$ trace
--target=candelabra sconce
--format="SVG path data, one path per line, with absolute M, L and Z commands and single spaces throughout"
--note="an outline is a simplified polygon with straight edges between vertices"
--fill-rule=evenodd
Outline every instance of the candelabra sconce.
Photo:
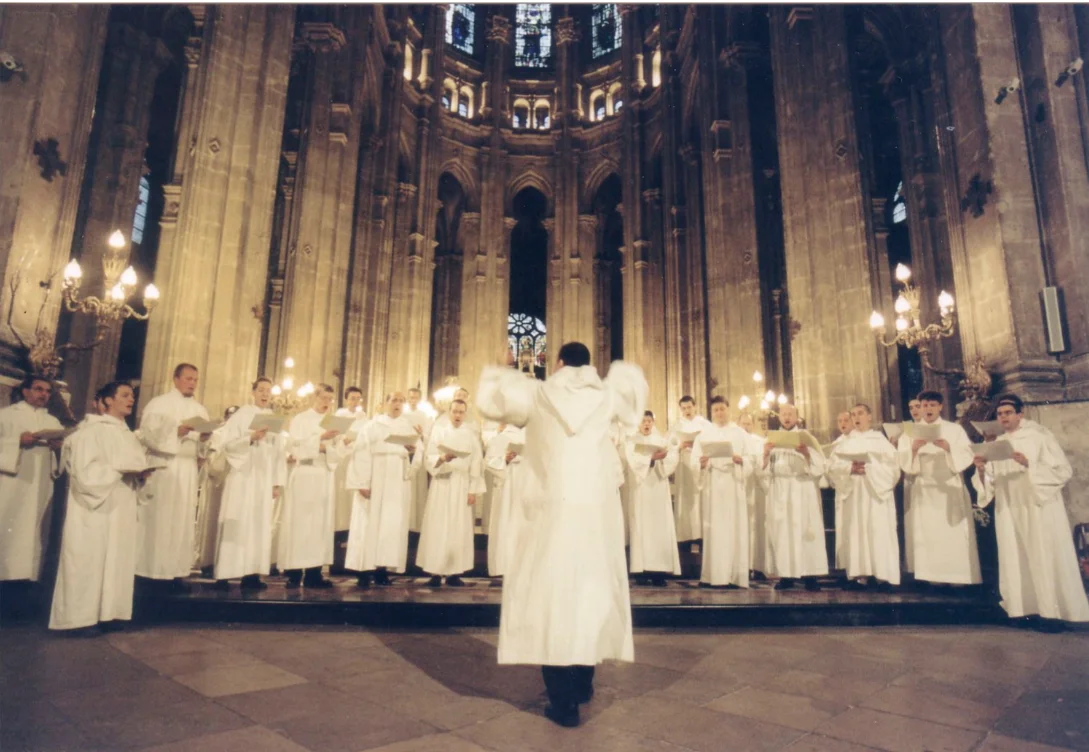
M 968 370 L 938 368 L 930 362 L 929 351 L 933 344 L 952 336 L 956 330 L 955 302 L 953 296 L 943 289 L 938 296 L 940 322 L 922 326 L 920 300 L 920 289 L 911 284 L 911 271 L 905 264 L 898 264 L 895 270 L 895 278 L 903 287 L 893 306 L 896 315 L 894 336 L 890 339 L 886 338 L 887 329 L 884 317 L 876 309 L 871 315 L 869 323 L 880 343 L 886 347 L 903 346 L 917 351 L 922 365 L 926 370 L 939 375 L 959 379 L 959 387 L 968 399 L 975 400 L 982 398 L 990 391 L 991 379 L 980 358 Z
M 450 376 L 444 380 L 444 386 L 434 392 L 432 396 L 433 404 L 432 409 L 437 410 L 436 415 L 447 412 L 452 402 L 457 391 L 461 388 L 456 377 Z
M 284 362 L 284 375 L 279 384 L 275 384 L 271 389 L 272 395 L 270 402 L 271 407 L 276 414 L 289 416 L 296 414 L 306 408 L 309 404 L 309 399 L 315 390 L 314 385 L 309 381 L 295 389 L 295 379 L 293 373 L 295 362 L 292 357 L 287 357 Z
M 160 293 L 154 284 L 148 284 L 143 291 L 143 313 L 136 310 L 128 302 L 139 281 L 133 266 L 127 266 L 127 243 L 121 231 L 115 231 L 107 241 L 108 249 L 103 259 L 104 296 L 80 296 L 83 270 L 74 258 L 63 270 L 63 305 L 67 311 L 94 317 L 95 335 L 90 341 L 82 343 L 70 342 L 55 347 L 51 342 L 40 340 L 29 351 L 28 358 L 34 372 L 56 379 L 63 361 L 62 353 L 69 351 L 85 351 L 93 349 L 103 342 L 111 330 L 117 323 L 130 318 L 143 321 L 148 319 L 160 297 Z
M 757 408 L 752 408 L 752 399 L 747 395 L 742 395 L 737 403 L 740 411 L 749 411 L 760 433 L 765 435 L 768 431 L 770 423 L 773 417 L 777 422 L 779 418 L 778 408 L 788 403 L 789 399 L 785 393 L 777 394 L 772 390 L 767 390 L 761 398 Z M 754 383 L 754 393 L 758 393 L 764 385 L 764 375 L 759 371 L 755 371 L 752 378 Z

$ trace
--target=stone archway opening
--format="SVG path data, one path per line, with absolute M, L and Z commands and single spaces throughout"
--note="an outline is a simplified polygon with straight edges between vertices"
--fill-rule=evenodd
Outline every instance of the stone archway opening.
M 614 173 L 605 179 L 599 187 L 593 199 L 593 212 L 598 218 L 596 293 L 597 308 L 596 315 L 596 325 L 598 330 L 596 359 L 603 369 L 612 361 L 624 358 L 623 293 L 623 259 L 621 249 L 624 243 L 623 220 L 620 209 L 622 198 L 622 184 L 618 175 Z
M 522 367 L 531 369 L 536 373 L 542 373 L 547 361 L 547 334 L 542 332 L 529 337 L 514 331 L 510 327 L 509 321 L 533 319 L 540 322 L 546 322 L 549 232 L 544 225 L 548 205 L 546 196 L 535 187 L 525 187 L 514 196 L 511 216 L 517 221 L 510 234 L 510 277 L 508 333 L 517 349 L 515 355 Z

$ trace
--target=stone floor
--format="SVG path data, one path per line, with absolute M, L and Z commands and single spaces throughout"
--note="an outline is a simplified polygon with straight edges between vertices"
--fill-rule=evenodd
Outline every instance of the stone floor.
M 820 751 L 1042 752 L 1057 749 L 1089 749 L 1089 633 L 1045 634 L 1005 627 L 638 631 L 635 664 L 599 668 L 596 696 L 583 712 L 583 725 L 575 731 L 556 727 L 542 716 L 544 701 L 538 670 L 527 667 L 498 667 L 494 658 L 495 630 L 376 631 L 351 628 L 242 628 L 135 627 L 108 636 L 82 639 L 53 635 L 36 626 L 4 627 L 0 634 L 0 751 L 149 749 L 176 752 L 380 751 L 384 752 L 577 751 L 655 752 L 771 750 Z

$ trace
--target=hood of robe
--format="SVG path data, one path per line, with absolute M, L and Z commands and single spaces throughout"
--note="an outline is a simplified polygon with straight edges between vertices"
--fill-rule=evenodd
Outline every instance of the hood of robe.
M 607 397 L 602 380 L 593 366 L 571 367 L 567 366 L 562 368 L 546 381 L 541 390 L 545 403 L 556 414 L 568 435 L 575 435 L 585 424 L 603 405 Z

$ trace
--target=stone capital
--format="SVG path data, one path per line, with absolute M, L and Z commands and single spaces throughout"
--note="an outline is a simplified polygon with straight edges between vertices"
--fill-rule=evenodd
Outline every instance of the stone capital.
M 814 10 L 813 6 L 807 5 L 798 5 L 790 8 L 786 17 L 786 23 L 789 29 L 793 30 L 798 24 L 805 22 L 812 22 L 814 15 Z
M 573 17 L 565 17 L 558 20 L 556 24 L 555 31 L 556 44 L 559 46 L 565 46 L 577 42 L 580 37 Z
M 491 17 L 491 23 L 487 33 L 487 41 L 494 42 L 504 45 L 510 45 L 512 36 L 510 19 L 503 15 L 496 14 Z
M 345 33 L 333 24 L 328 22 L 309 22 L 302 24 L 301 33 L 302 39 L 313 53 L 335 53 L 344 47 L 346 43 Z
M 505 231 L 509 233 L 517 224 L 517 220 L 512 217 L 503 217 L 503 223 Z
M 417 185 L 406 183 L 398 183 L 397 190 L 398 199 L 404 201 L 414 197 L 418 191 Z
M 759 60 L 762 50 L 761 45 L 755 42 L 747 41 L 734 42 L 722 49 L 719 55 L 719 61 L 725 68 L 736 68 L 743 69 L 750 66 Z

